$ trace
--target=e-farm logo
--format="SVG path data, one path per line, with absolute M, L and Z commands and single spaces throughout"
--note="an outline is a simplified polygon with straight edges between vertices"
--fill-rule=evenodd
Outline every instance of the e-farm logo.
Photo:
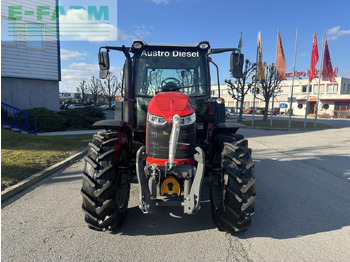
M 19 5 L 14 1 L 6 0 L 2 2 L 2 9 L 7 11 L 7 18 L 2 17 L 2 40 L 9 41 L 47 41 L 60 39 L 62 41 L 82 40 L 95 41 L 113 41 L 117 40 L 117 26 L 116 1 L 99 1 L 99 5 L 84 5 L 78 4 L 83 2 L 85 4 L 97 2 L 87 0 L 72 4 L 73 1 L 70 1 L 70 5 L 38 5 L 36 6 L 31 4 L 25 5 Z

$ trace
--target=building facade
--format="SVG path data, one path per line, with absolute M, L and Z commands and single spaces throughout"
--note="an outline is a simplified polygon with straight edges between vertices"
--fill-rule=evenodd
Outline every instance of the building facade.
M 31 12 L 37 12 L 37 7 L 44 6 L 49 6 L 53 8 L 57 5 L 56 0 L 43 0 L 23 1 L 17 0 L 13 1 L 5 0 L 2 3 L 2 10 L 1 23 L 2 27 L 1 56 L 1 101 L 21 109 L 27 109 L 35 107 L 45 107 L 52 110 L 59 110 L 59 81 L 61 80 L 60 51 L 60 45 L 57 33 L 58 27 L 54 22 L 51 15 L 43 15 L 39 22 L 37 15 L 25 15 Z M 49 25 L 54 25 L 55 29 L 53 34 L 48 35 L 47 32 Z
M 316 112 L 317 96 L 319 99 L 318 114 L 325 117 L 344 118 L 347 110 L 350 110 L 350 78 L 336 77 L 336 82 L 324 81 L 319 81 L 318 79 L 314 79 L 309 85 L 308 79 L 295 79 L 293 87 L 293 102 L 291 106 L 290 100 L 292 89 L 292 80 L 282 81 L 282 93 L 278 96 L 276 98 L 279 103 L 286 103 L 288 108 L 292 107 L 294 115 L 305 115 L 305 110 L 307 110 L 307 114 L 315 114 Z M 308 95 L 308 88 L 309 90 L 309 98 Z
M 280 108 L 280 112 L 283 113 L 292 107 L 294 115 L 304 116 L 307 104 L 307 115 L 314 114 L 316 113 L 317 96 L 319 99 L 318 115 L 328 117 L 341 118 L 345 118 L 347 110 L 350 110 L 350 79 L 343 77 L 335 77 L 336 82 L 324 81 L 318 81 L 318 79 L 314 79 L 309 85 L 308 79 L 294 79 L 294 84 L 292 80 L 285 80 L 281 82 L 281 92 L 277 94 L 274 99 L 274 108 Z M 220 96 L 225 99 L 225 106 L 231 108 L 236 108 L 236 102 L 229 93 L 227 85 L 220 85 Z M 253 107 L 254 97 L 253 92 L 249 91 L 245 97 L 243 108 Z M 255 107 L 265 107 L 265 102 L 258 93 L 255 102 Z M 218 96 L 218 86 L 212 86 L 212 96 Z M 269 104 L 270 110 L 272 107 L 272 97 Z M 291 100 L 292 88 L 293 90 L 293 95 Z M 308 94 L 308 86 L 309 88 L 309 97 Z

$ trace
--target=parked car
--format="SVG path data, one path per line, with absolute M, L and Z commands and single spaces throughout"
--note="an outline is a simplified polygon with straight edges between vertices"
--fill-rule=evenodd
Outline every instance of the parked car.
M 67 109 L 71 109 L 84 108 L 85 106 L 81 104 L 70 104 L 67 108 Z
M 101 105 L 99 108 L 103 110 L 108 110 L 109 109 L 109 105 Z
M 274 115 L 280 114 L 280 108 L 274 108 L 273 112 L 273 116 Z M 269 109 L 268 112 L 268 114 L 271 114 L 272 110 L 273 109 Z
M 243 113 L 246 114 L 252 114 L 254 109 L 253 107 L 249 107 L 251 108 L 247 108 L 243 109 Z
M 259 115 L 257 114 L 263 115 L 264 113 L 264 111 L 265 109 L 261 107 L 257 107 L 255 110 L 255 114 L 256 114 Z

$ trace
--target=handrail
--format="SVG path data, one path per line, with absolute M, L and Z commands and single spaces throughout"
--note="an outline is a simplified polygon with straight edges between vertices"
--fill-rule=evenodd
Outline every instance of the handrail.
M 3 102 L 1 102 L 1 123 L 2 125 L 6 125 L 31 134 L 37 135 L 37 120 L 36 116 L 25 111 L 10 105 Z

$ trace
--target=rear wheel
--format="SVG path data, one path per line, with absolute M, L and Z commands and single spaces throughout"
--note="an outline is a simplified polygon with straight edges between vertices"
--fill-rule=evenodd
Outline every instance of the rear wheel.
M 83 201 L 82 208 L 85 214 L 85 220 L 91 228 L 99 230 L 114 230 L 120 227 L 124 220 L 126 213 L 128 204 L 130 189 L 130 185 L 127 172 L 127 151 L 123 147 L 118 137 L 121 133 L 102 131 L 93 136 L 92 143 L 89 143 L 87 156 L 85 158 L 85 164 L 83 174 L 83 180 L 81 193 L 83 197 Z
M 251 157 L 251 149 L 248 148 L 248 142 L 242 135 L 218 134 L 216 141 L 219 148 L 214 158 L 214 162 L 219 167 L 213 171 L 214 175 L 211 183 L 210 190 L 211 207 L 213 219 L 219 230 L 231 232 L 238 232 L 246 230 L 251 224 L 251 218 L 254 214 L 255 188 L 254 163 Z

